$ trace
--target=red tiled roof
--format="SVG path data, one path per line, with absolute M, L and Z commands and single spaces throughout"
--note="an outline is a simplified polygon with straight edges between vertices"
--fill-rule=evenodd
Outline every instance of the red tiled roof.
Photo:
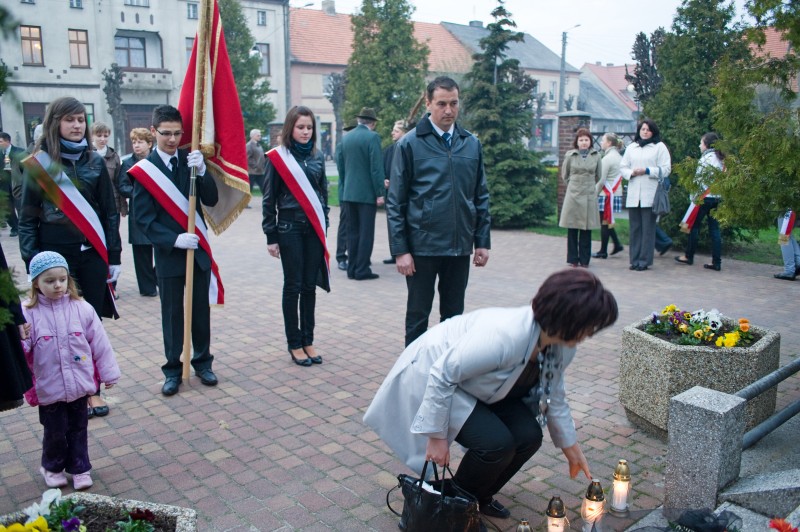
M 585 63 L 583 68 L 588 69 L 618 97 L 630 110 L 637 111 L 637 106 L 632 96 L 627 90 L 628 82 L 625 78 L 626 70 L 626 66 L 605 66 L 589 63 Z M 629 64 L 628 71 L 632 73 L 634 66 Z
M 350 14 L 341 14 L 329 15 L 320 10 L 297 8 L 290 8 L 290 47 L 293 61 L 308 63 L 345 66 L 351 54 L 353 38 L 351 19 Z M 430 50 L 428 61 L 430 72 L 455 72 L 462 73 L 470 70 L 472 63 L 470 52 L 443 27 L 439 24 L 414 22 L 414 35 L 418 41 L 427 44 Z
M 765 34 L 766 40 L 765 44 L 761 47 L 751 44 L 751 50 L 755 56 L 769 56 L 776 59 L 782 59 L 787 53 L 791 46 L 789 42 L 784 39 L 784 33 L 777 30 L 774 28 L 770 27 L 765 29 Z
M 344 66 L 347 62 L 352 52 L 352 42 L 353 38 L 350 14 L 338 14 L 330 15 L 320 10 L 297 8 L 290 8 L 290 47 L 293 61 Z

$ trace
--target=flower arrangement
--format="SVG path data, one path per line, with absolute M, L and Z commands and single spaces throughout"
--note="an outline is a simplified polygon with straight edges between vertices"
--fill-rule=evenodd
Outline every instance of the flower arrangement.
M 798 527 L 793 527 L 790 523 L 783 519 L 772 519 L 769 523 L 769 528 L 776 530 L 779 532 L 798 532 Z
M 733 327 L 727 326 L 720 312 L 716 309 L 707 312 L 701 309 L 693 312 L 683 311 L 673 304 L 669 304 L 659 313 L 654 312 L 651 320 L 645 327 L 645 332 L 679 345 L 713 346 L 729 348 L 744 345 L 750 345 L 755 339 L 750 330 L 750 322 L 745 318 L 739 319 L 737 325 Z
M 16 523 L 6 526 L 0 525 L 0 532 L 87 532 L 87 527 L 80 515 L 86 508 L 70 500 L 61 498 L 61 491 L 57 489 L 51 489 L 44 492 L 40 503 L 34 503 L 22 512 L 29 517 L 24 524 Z M 149 510 L 137 508 L 128 513 L 127 519 L 118 521 L 114 524 L 113 528 L 105 528 L 106 532 L 153 532 L 156 528 L 151 524 L 155 519 L 154 514 Z

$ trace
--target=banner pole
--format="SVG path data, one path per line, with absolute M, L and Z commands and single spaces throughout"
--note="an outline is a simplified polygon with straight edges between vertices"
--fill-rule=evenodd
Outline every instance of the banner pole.
M 213 0 L 201 0 L 197 37 L 197 54 L 191 139 L 191 152 L 200 149 L 201 133 L 204 122 L 205 103 L 204 98 L 206 82 L 208 51 L 208 41 L 213 11 Z M 194 275 L 194 249 L 187 249 L 186 255 L 184 322 L 184 338 L 182 356 L 182 379 L 188 385 L 189 381 L 192 352 L 191 336 Z M 192 166 L 190 180 L 188 222 L 187 233 L 195 234 L 196 200 L 196 168 Z

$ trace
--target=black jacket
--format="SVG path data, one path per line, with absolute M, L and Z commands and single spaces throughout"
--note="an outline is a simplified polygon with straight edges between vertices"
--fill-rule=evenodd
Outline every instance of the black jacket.
M 137 158 L 135 154 L 131 154 L 122 158 L 119 176 L 119 195 L 129 200 L 128 211 L 128 223 L 129 243 L 133 245 L 151 245 L 150 242 L 135 222 L 135 209 L 133 199 L 133 189 L 134 187 L 133 180 L 127 172 L 141 159 Z
M 186 271 L 186 250 L 174 247 L 178 235 L 187 232 L 158 202 L 145 188 L 140 182 L 134 182 L 132 202 L 135 206 L 134 222 L 154 246 L 154 252 L 157 276 L 160 278 L 184 276 Z M 197 204 L 196 217 L 204 221 L 201 205 L 214 206 L 218 200 L 217 184 L 209 173 L 197 177 L 196 184 Z M 187 150 L 182 149 L 177 151 L 178 159 L 178 169 L 174 182 L 178 189 L 184 196 L 188 198 L 190 183 L 190 170 L 187 164 Z M 204 271 L 208 271 L 211 266 L 210 257 L 199 245 L 194 254 L 195 263 Z M 173 176 L 154 148 L 147 159 L 169 177 Z
M 277 219 L 286 217 L 296 220 L 308 221 L 301 206 L 268 158 L 267 162 L 262 203 L 262 228 L 267 237 L 268 244 L 278 244 Z M 325 227 L 329 227 L 328 184 L 325 172 L 325 163 L 322 153 L 318 150 L 305 157 L 292 150 L 292 154 L 308 178 L 322 205 L 325 217 Z
M 20 252 L 26 264 L 49 244 L 80 244 L 87 243 L 85 236 L 79 230 L 55 204 L 46 197 L 43 190 L 26 169 L 23 179 L 19 224 Z M 104 232 L 108 251 L 109 264 L 120 265 L 121 243 L 119 232 L 119 216 L 110 179 L 103 158 L 91 150 L 87 148 L 77 161 L 62 160 L 63 170 L 97 214 Z
M 409 253 L 424 256 L 463 256 L 471 254 L 473 247 L 490 249 L 490 229 L 489 196 L 483 164 L 481 144 L 476 137 L 456 124 L 449 149 L 427 117 L 420 121 L 416 128 L 399 140 L 393 157 L 389 190 L 386 204 L 390 237 L 390 248 L 393 256 Z

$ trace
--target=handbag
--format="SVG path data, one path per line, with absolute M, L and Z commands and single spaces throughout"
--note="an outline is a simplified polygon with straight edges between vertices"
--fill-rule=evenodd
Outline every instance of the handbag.
M 440 480 L 436 466 L 433 462 L 434 481 L 430 483 L 425 482 L 428 463 L 426 461 L 419 479 L 403 474 L 398 475 L 398 485 L 389 490 L 386 497 L 387 507 L 400 518 L 399 529 L 411 532 L 479 532 L 481 523 L 477 498 L 457 485 L 448 465 L 442 469 L 442 476 Z M 402 515 L 392 508 L 389 501 L 390 494 L 399 487 L 404 497 Z M 450 472 L 450 478 L 445 478 L 445 472 Z
M 665 179 L 667 182 L 669 178 L 659 178 L 653 202 L 652 209 L 653 214 L 657 216 L 667 215 L 670 211 L 670 203 L 668 193 L 668 186 L 664 184 Z

